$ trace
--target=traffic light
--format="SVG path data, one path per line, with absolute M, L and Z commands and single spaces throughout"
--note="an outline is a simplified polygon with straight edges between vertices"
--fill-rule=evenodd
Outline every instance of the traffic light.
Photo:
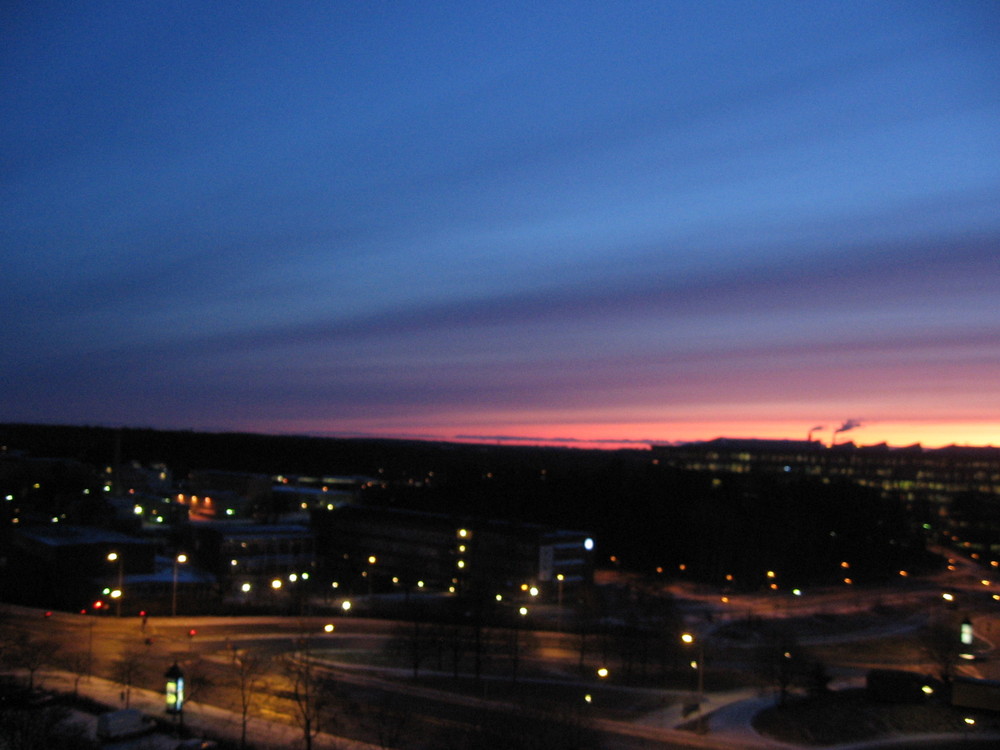
M 188 635 L 189 639 L 193 639 L 193 637 L 197 634 L 197 630 L 193 628 L 188 631 Z

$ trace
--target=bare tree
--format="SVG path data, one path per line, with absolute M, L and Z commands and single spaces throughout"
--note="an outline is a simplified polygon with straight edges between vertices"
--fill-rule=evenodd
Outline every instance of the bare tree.
M 26 670 L 28 674 L 28 689 L 33 690 L 35 686 L 35 677 L 39 670 L 48 665 L 52 664 L 59 649 L 59 645 L 52 641 L 40 638 L 32 638 L 28 633 L 14 630 L 5 634 L 2 656 L 5 663 L 12 668 Z
M 524 656 L 534 650 L 537 645 L 534 633 L 523 624 L 523 616 L 517 614 L 509 627 L 500 629 L 494 632 L 498 639 L 496 643 L 500 655 L 508 661 L 511 671 L 511 683 L 517 683 L 520 669 Z
M 379 746 L 385 750 L 389 750 L 399 746 L 409 723 L 410 714 L 402 704 L 391 693 L 380 693 L 377 699 L 368 703 L 364 722 L 375 736 Z
M 418 619 L 414 619 L 409 623 L 401 626 L 398 637 L 398 647 L 402 650 L 410 664 L 413 678 L 416 679 L 421 665 L 431 651 L 433 636 L 431 627 Z
M 90 670 L 90 658 L 87 654 L 79 652 L 70 652 L 60 656 L 57 660 L 58 666 L 73 675 L 74 683 L 73 692 L 74 696 L 78 696 L 78 690 L 79 684 L 83 676 L 88 675 Z
M 947 618 L 934 621 L 920 633 L 920 639 L 922 648 L 927 657 L 937 668 L 939 678 L 946 683 L 950 682 L 954 674 L 955 666 L 959 660 L 962 647 L 959 635 L 959 628 L 956 618 Z
M 465 737 L 459 740 L 458 745 L 473 748 L 504 748 L 508 750 L 576 750 L 599 747 L 599 741 L 588 721 L 577 711 L 554 713 L 527 706 L 495 708 L 480 707 L 475 716 L 475 722 L 467 731 Z
M 313 740 L 322 729 L 324 718 L 329 718 L 327 710 L 332 701 L 332 691 L 328 682 L 312 659 L 308 637 L 302 637 L 299 642 L 299 650 L 282 658 L 282 670 L 289 683 L 289 695 L 295 707 L 295 719 L 302 731 L 305 750 L 312 750 Z
M 185 705 L 195 702 L 204 696 L 213 685 L 213 681 L 208 676 L 203 662 L 199 658 L 194 661 L 185 664 Z M 179 715 L 179 720 L 182 726 L 184 716 L 183 711 Z
M 447 645 L 450 651 L 453 678 L 457 680 L 460 674 L 460 666 L 464 656 L 473 648 L 474 644 L 473 636 L 468 627 L 460 624 L 450 624 L 442 634 L 442 642 Z
M 112 676 L 115 682 L 122 686 L 121 696 L 126 708 L 130 707 L 131 689 L 137 683 L 141 667 L 145 656 L 143 652 L 130 647 L 124 647 L 120 653 L 119 658 L 112 663 Z
M 240 747 L 245 749 L 247 737 L 247 727 L 250 714 L 260 694 L 266 687 L 266 678 L 271 662 L 270 656 L 261 651 L 252 649 L 239 652 L 234 652 L 231 670 L 232 681 L 238 691 L 239 705 L 241 716 L 241 728 Z
M 2 700 L 9 696 L 0 696 L 0 747 L 16 750 L 29 750 L 55 748 L 63 750 L 95 750 L 99 746 L 92 738 L 88 737 L 85 728 L 71 719 L 69 711 L 65 707 L 49 706 L 42 707 L 10 705 L 10 701 Z

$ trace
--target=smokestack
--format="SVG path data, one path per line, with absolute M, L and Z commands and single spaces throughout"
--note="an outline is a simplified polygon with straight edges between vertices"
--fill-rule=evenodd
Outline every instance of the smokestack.
M 849 419 L 841 424 L 841 426 L 834 430 L 831 437 L 831 447 L 835 446 L 835 439 L 837 434 L 855 429 L 861 427 L 862 425 L 861 421 L 854 419 Z

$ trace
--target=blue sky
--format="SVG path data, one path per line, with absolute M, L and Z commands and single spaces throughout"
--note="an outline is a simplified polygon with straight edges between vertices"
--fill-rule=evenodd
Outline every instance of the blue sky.
M 508 437 L 605 443 L 740 436 L 802 438 L 811 426 L 857 420 L 859 442 L 1000 443 L 1000 8 L 993 2 L 311 3 L 37 3 L 7 8 L 0 32 L 1 237 L 0 420 L 437 438 Z

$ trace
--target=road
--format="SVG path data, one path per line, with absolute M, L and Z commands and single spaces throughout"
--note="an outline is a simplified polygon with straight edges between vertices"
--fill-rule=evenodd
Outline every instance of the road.
M 115 668 L 128 652 L 138 655 L 133 687 L 163 692 L 165 670 L 176 661 L 184 668 L 188 681 L 189 711 L 204 703 L 238 712 L 239 696 L 233 685 L 232 653 L 253 649 L 276 656 L 307 651 L 318 658 L 333 647 L 339 660 L 352 652 L 379 653 L 398 632 L 399 623 L 341 617 L 333 621 L 337 629 L 330 635 L 323 627 L 332 621 L 324 618 L 151 618 L 144 624 L 137 618 L 97 617 L 54 612 L 47 617 L 37 610 L 5 608 L 5 624 L 59 645 L 62 657 L 74 655 L 83 680 L 88 662 L 93 675 L 115 680 Z M 522 704 L 508 702 L 509 696 L 528 688 L 532 681 L 523 676 L 513 692 L 510 677 L 484 673 L 481 689 L 467 693 L 409 684 L 369 669 L 321 666 L 321 671 L 336 685 L 337 723 L 329 731 L 373 741 L 399 717 L 405 715 L 405 725 L 399 728 L 411 736 L 456 738 L 487 722 L 486 716 L 518 715 L 518 722 L 505 722 L 510 725 L 531 720 Z M 713 746 L 688 733 L 599 718 L 599 705 L 615 687 L 582 684 L 573 691 L 580 694 L 579 721 L 608 738 L 607 746 L 630 749 Z M 288 696 L 287 679 L 276 661 L 268 677 L 269 686 L 252 713 L 284 723 L 294 723 L 295 706 Z M 550 656 L 544 661 L 576 662 L 576 653 L 568 646 L 570 637 L 553 634 L 539 637 Z M 594 693 L 597 705 L 592 709 L 581 701 L 584 693 Z M 493 718 L 490 731 L 501 731 L 504 720 Z M 549 715 L 538 714 L 537 725 L 552 724 Z M 125 706 L 130 693 L 123 688 L 120 705 Z
M 5 624 L 58 644 L 63 665 L 72 671 L 112 677 L 124 654 L 133 654 L 138 664 L 133 685 L 162 692 L 164 671 L 175 661 L 189 673 L 189 699 L 238 712 L 239 694 L 233 683 L 233 654 L 251 649 L 274 657 L 307 651 L 311 656 L 325 658 L 322 671 L 337 687 L 338 724 L 333 731 L 372 740 L 394 728 L 411 736 L 433 737 L 452 736 L 482 724 L 484 715 L 506 709 L 523 712 L 523 706 L 510 703 L 509 663 L 493 663 L 475 689 L 470 680 L 466 693 L 398 679 L 401 669 L 373 668 L 394 641 L 397 647 L 409 624 L 347 617 L 191 618 L 122 618 L 55 613 L 47 617 L 35 610 L 3 608 Z M 974 622 L 982 652 L 990 651 L 994 633 L 1000 634 L 1000 604 L 992 597 L 999 589 L 991 580 L 983 585 L 981 568 L 957 559 L 953 569 L 929 579 L 902 578 L 896 586 L 873 589 L 847 586 L 788 594 L 729 595 L 725 603 L 721 594 L 684 586 L 670 589 L 676 597 L 684 596 L 691 623 L 697 628 L 753 614 L 764 617 L 805 618 L 820 613 L 846 614 L 876 607 L 945 608 L 942 592 L 955 594 L 953 612 L 967 613 Z M 520 660 L 519 693 L 559 685 L 560 696 L 578 695 L 573 713 L 605 737 L 607 746 L 633 748 L 753 746 L 751 735 L 725 741 L 617 718 L 606 706 L 638 699 L 620 686 L 598 684 L 596 677 L 580 681 L 578 641 L 570 634 L 524 631 Z M 294 723 L 295 704 L 289 699 L 287 677 L 275 661 L 255 713 L 279 722 Z M 991 657 L 961 665 L 963 674 L 1000 679 L 1000 666 Z M 447 671 L 448 655 L 439 653 L 440 665 Z M 434 658 L 424 653 L 423 674 Z M 583 694 L 590 695 L 594 703 L 582 704 Z M 885 625 L 880 632 L 859 635 L 889 635 Z M 324 629 L 327 624 L 336 626 L 331 634 Z M 913 627 L 904 621 L 893 627 Z M 840 634 L 846 640 L 860 634 Z

